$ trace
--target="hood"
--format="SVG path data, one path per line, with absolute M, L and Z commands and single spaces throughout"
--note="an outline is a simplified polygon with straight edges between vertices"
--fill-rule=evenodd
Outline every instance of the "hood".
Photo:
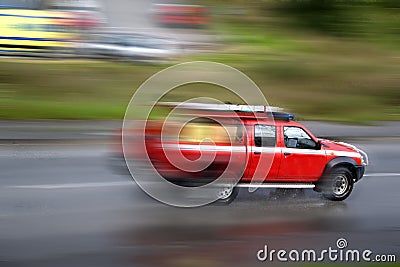
M 318 139 L 321 143 L 322 144 L 322 148 L 326 150 L 333 150 L 351 152 L 359 152 L 354 146 L 342 142 L 338 142 L 325 139 Z
M 331 150 L 345 152 L 354 152 L 361 156 L 361 163 L 365 166 L 369 164 L 369 161 L 367 153 L 353 145 L 342 142 L 338 142 L 325 139 L 319 139 L 322 145 L 322 149 L 327 150 Z

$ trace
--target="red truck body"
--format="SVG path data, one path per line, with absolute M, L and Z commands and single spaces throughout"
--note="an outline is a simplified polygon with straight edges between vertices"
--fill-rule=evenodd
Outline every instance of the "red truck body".
M 146 122 L 145 139 L 146 152 L 153 166 L 160 175 L 169 181 L 177 181 L 208 182 L 220 177 L 229 166 L 229 170 L 233 176 L 240 177 L 239 184 L 249 184 L 253 182 L 260 184 L 299 184 L 303 183 L 314 185 L 316 190 L 320 190 L 323 179 L 326 183 L 328 174 L 333 174 L 335 181 L 330 183 L 329 187 L 351 186 L 350 192 L 354 183 L 361 179 L 368 163 L 367 155 L 362 151 L 349 144 L 317 138 L 304 126 L 288 117 L 281 114 L 273 119 L 266 114 L 257 114 L 250 112 L 236 112 L 236 118 L 232 118 L 228 115 L 224 116 L 223 112 L 207 112 L 199 116 L 205 118 L 198 120 L 193 120 L 183 127 L 156 120 Z M 219 122 L 212 121 L 212 117 L 218 118 Z M 169 136 L 179 135 L 174 139 Z M 181 129 L 173 130 L 177 127 Z
M 161 142 L 159 133 L 156 128 L 148 131 L 147 140 L 147 152 L 155 167 L 161 174 L 167 178 L 178 178 L 182 177 L 203 178 L 210 178 L 211 173 L 221 171 L 225 168 L 230 158 L 235 161 L 236 165 L 244 166 L 241 182 L 249 182 L 254 179 L 260 182 L 316 182 L 323 174 L 327 163 L 335 158 L 342 157 L 347 157 L 353 159 L 357 165 L 362 166 L 361 154 L 356 150 L 346 145 L 331 141 L 316 138 L 309 130 L 299 123 L 292 121 L 288 121 L 278 120 L 272 121 L 268 119 L 264 121 L 244 118 L 243 123 L 246 129 L 246 133 L 241 144 L 218 143 L 209 145 L 189 142 L 170 143 L 166 142 Z M 166 152 L 172 155 L 179 153 L 175 151 L 180 151 L 188 159 L 194 161 L 200 157 L 200 154 L 216 154 L 215 160 L 206 171 L 197 173 L 186 173 L 172 165 L 166 156 Z M 289 148 L 285 145 L 284 136 L 284 130 L 291 126 L 296 129 L 300 129 L 306 133 L 316 145 L 321 142 L 321 146 L 317 148 Z M 258 146 L 255 142 L 255 129 L 257 125 L 263 125 L 275 127 L 276 131 L 276 146 Z M 257 168 L 268 168 L 271 164 L 267 177 L 254 177 Z M 273 157 L 272 162 L 260 162 L 260 157 L 264 154 Z

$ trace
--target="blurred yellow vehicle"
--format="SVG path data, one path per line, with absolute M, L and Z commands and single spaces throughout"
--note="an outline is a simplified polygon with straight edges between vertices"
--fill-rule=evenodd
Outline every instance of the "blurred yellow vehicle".
M 18 54 L 41 53 L 51 52 L 64 53 L 68 53 L 72 51 L 78 38 L 78 32 L 75 26 L 76 22 L 74 13 L 64 12 L 39 10 L 17 9 L 0 9 L 0 52 L 3 54 Z

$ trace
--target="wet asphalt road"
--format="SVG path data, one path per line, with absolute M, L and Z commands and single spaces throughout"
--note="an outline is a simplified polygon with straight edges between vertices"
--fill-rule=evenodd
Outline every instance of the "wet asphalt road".
M 345 238 L 350 249 L 370 249 L 376 254 L 394 254 L 400 257 L 400 167 L 398 163 L 400 146 L 397 138 L 384 140 L 355 143 L 370 154 L 371 165 L 367 170 L 367 176 L 357 184 L 352 194 L 345 202 L 328 202 L 311 190 L 283 195 L 276 194 L 271 190 L 260 190 L 251 194 L 242 189 L 235 202 L 228 206 L 211 206 L 193 209 L 172 208 L 156 202 L 145 196 L 131 181 L 130 176 L 113 173 L 109 168 L 107 158 L 109 147 L 101 144 L 45 145 L 1 145 L 0 153 L 0 266 L 264 266 L 271 263 L 257 261 L 255 253 L 265 245 L 274 249 L 293 249 L 310 248 L 321 250 L 335 245 L 337 238 Z

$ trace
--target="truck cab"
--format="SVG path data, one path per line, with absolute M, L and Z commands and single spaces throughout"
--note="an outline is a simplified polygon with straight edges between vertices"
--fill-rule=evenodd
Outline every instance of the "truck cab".
M 308 129 L 299 123 L 291 120 L 287 121 L 283 120 L 275 120 L 273 124 L 268 122 L 262 123 L 250 120 L 245 122 L 250 137 L 247 141 L 247 147 L 249 147 L 249 162 L 246 169 L 244 180 L 251 179 L 257 167 L 258 167 L 260 155 L 274 153 L 274 159 L 270 171 L 264 181 L 297 182 L 317 182 L 323 174 L 328 163 L 335 158 L 346 157 L 354 161 L 354 165 L 360 167 L 361 171 L 355 174 L 355 179 L 359 181 L 364 166 L 362 156 L 359 151 L 349 145 L 316 138 Z

